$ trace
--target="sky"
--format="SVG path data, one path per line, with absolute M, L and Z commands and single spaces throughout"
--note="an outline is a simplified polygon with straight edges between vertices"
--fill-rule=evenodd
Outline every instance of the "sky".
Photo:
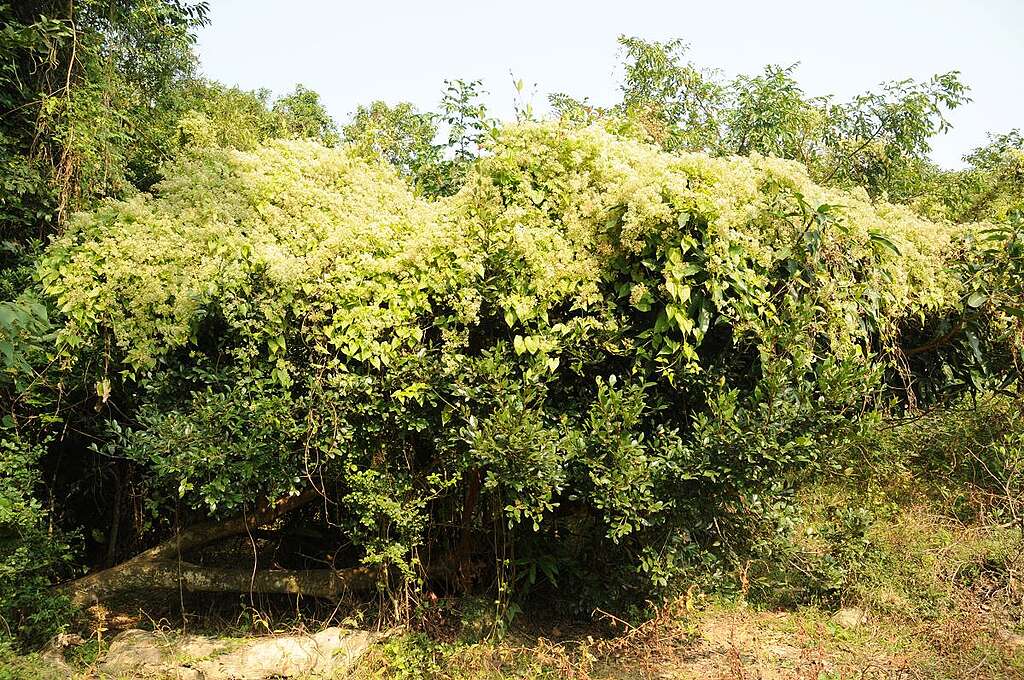
M 924 79 L 936 73 L 959 69 L 974 101 L 948 115 L 954 130 L 933 141 L 933 159 L 944 167 L 959 167 L 962 155 L 986 142 L 986 134 L 1024 127 L 1024 0 L 700 0 L 608 2 L 604 0 L 518 0 L 511 2 L 440 0 L 433 2 L 378 0 L 210 0 L 211 25 L 200 30 L 198 45 L 203 72 L 210 78 L 248 89 L 267 88 L 279 96 L 300 83 L 319 92 L 331 115 L 343 124 L 358 105 L 376 100 L 413 102 L 420 110 L 435 110 L 446 78 L 483 79 L 491 115 L 512 119 L 517 95 L 512 81 L 522 79 L 527 86 L 522 97 L 543 114 L 548 92 L 563 92 L 602 105 L 617 102 L 621 58 L 615 38 L 622 34 L 653 40 L 684 39 L 693 63 L 720 70 L 724 77 L 760 71 L 765 64 L 800 64 L 796 77 L 808 95 L 834 94 L 843 99 L 876 87 L 880 82 L 905 78 Z

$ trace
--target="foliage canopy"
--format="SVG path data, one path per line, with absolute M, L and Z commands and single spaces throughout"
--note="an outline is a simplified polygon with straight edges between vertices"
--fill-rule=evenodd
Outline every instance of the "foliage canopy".
M 85 371 L 101 396 L 135 417 L 112 417 L 107 456 L 130 458 L 194 505 L 214 512 L 317 485 L 339 504 L 339 522 L 367 562 L 387 564 L 409 577 L 438 567 L 425 556 L 445 554 L 467 539 L 473 556 L 507 554 L 496 566 L 511 584 L 524 565 L 555 565 L 570 572 L 588 559 L 607 564 L 628 591 L 638 572 L 663 587 L 716 542 L 715 527 L 777 521 L 769 496 L 784 497 L 797 481 L 840 466 L 873 413 L 907 385 L 905 331 L 918 320 L 954 317 L 964 308 L 965 283 L 952 266 L 977 229 L 927 221 L 905 207 L 870 201 L 865 193 L 823 188 L 798 163 L 759 156 L 724 158 L 665 151 L 591 127 L 528 123 L 503 129 L 453 197 L 430 200 L 416 196 L 394 170 L 348 149 L 284 140 L 247 151 L 215 149 L 181 157 L 154 191 L 77 216 L 39 262 L 43 290 L 64 317 L 56 340 L 70 366 L 103 354 L 104 364 Z M 747 534 L 736 529 L 720 553 L 725 557 Z M 477 483 L 480 496 L 468 509 L 462 501 Z M 577 526 L 577 541 L 560 541 L 568 525 Z M 565 577 L 585 589 L 588 576 Z

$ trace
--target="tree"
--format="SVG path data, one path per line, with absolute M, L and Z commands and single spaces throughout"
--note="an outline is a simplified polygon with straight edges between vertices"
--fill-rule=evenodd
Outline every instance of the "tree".
M 126 0 L 115 2 L 49 2 L 2 5 L 4 67 L 0 76 L 6 112 L 0 131 L 0 144 L 9 160 L 1 165 L 10 174 L 2 180 L 13 192 L 4 209 L 5 232 L 19 239 L 43 236 L 59 226 L 72 210 L 87 204 L 94 196 L 121 195 L 132 187 L 151 184 L 156 164 L 165 157 L 164 120 L 177 83 L 191 74 L 195 61 L 191 50 L 194 28 L 206 22 L 207 4 L 169 0 Z
M 920 194 L 921 187 L 917 178 L 926 164 L 930 138 L 947 130 L 949 126 L 943 111 L 954 109 L 968 101 L 967 88 L 956 71 L 934 76 L 928 82 L 900 81 L 884 84 L 882 93 L 865 93 L 844 104 L 827 107 L 827 121 L 824 140 L 826 152 L 820 162 L 819 180 L 847 186 L 862 186 L 873 196 L 885 195 L 896 201 L 907 202 Z
M 278 99 L 196 78 L 191 44 L 206 7 L 168 0 L 76 3 L 4 10 L 0 97 L 12 110 L 0 123 L 4 276 L 0 318 L 0 618 L 37 639 L 50 633 L 70 602 L 81 605 L 136 588 L 262 592 L 335 598 L 344 590 L 375 590 L 407 615 L 424 588 L 489 591 L 507 619 L 531 593 L 557 582 L 569 608 L 636 604 L 686 583 L 717 583 L 749 560 L 771 561 L 786 545 L 792 498 L 802 485 L 849 467 L 880 418 L 961 394 L 1020 386 L 1022 347 L 1021 137 L 1013 131 L 970 155 L 966 171 L 944 172 L 927 162 L 928 142 L 967 95 L 956 74 L 892 84 L 846 103 L 804 95 L 792 66 L 726 81 L 687 62 L 683 43 L 620 38 L 626 62 L 621 101 L 605 108 L 555 94 L 559 122 L 496 125 L 487 118 L 480 81 L 448 80 L 437 114 L 377 101 L 358 110 L 339 136 L 318 95 L 302 86 Z M 218 564 L 208 549 L 244 535 L 254 547 L 251 563 Z M 146 512 L 126 509 L 127 489 Z
M 495 124 L 488 120 L 486 108 L 479 100 L 482 94 L 482 81 L 466 81 L 458 79 L 452 81 L 445 81 L 445 89 L 436 120 L 447 128 L 447 145 L 441 152 L 449 156 L 442 163 L 441 173 L 444 178 L 443 186 L 432 192 L 436 195 L 445 195 L 454 193 L 462 185 L 471 164 L 481 153 L 485 137 Z
M 344 128 L 344 140 L 355 147 L 364 157 L 382 159 L 392 165 L 423 194 L 436 197 L 454 194 L 462 185 L 471 163 L 480 155 L 485 137 L 494 125 L 487 117 L 486 108 L 479 100 L 482 94 L 482 82 L 457 79 L 446 82 L 438 113 L 420 113 L 410 103 L 400 103 L 392 107 L 383 102 L 374 102 L 368 107 L 359 106 L 351 123 Z
M 298 139 L 311 139 L 328 146 L 333 146 L 340 140 L 335 123 L 321 103 L 317 93 L 299 84 L 293 93 L 271 101 L 271 94 L 268 90 L 247 91 L 202 79 L 194 79 L 183 84 L 172 116 L 177 130 L 168 133 L 168 139 L 178 141 L 172 147 L 171 156 L 185 150 L 215 146 L 249 150 L 271 139 L 279 138 Z
M 283 136 L 284 132 L 281 117 L 270 110 L 270 92 L 266 90 L 248 91 L 201 79 L 194 79 L 184 86 L 178 106 L 178 114 L 174 122 L 176 128 L 168 133 L 169 140 L 176 141 L 172 156 L 183 150 L 212 147 L 221 147 L 250 150 L 273 138 Z
M 458 79 L 445 82 L 445 89 L 440 106 L 439 119 L 447 128 L 447 146 L 452 152 L 456 163 L 465 166 L 479 156 L 483 139 L 492 125 L 487 119 L 486 107 L 479 101 L 482 85 L 481 81 L 466 81 Z
M 793 76 L 797 65 L 787 67 L 767 66 L 762 75 L 752 77 L 740 75 L 729 87 L 730 104 L 723 114 L 725 124 L 724 147 L 728 152 L 743 155 L 755 153 L 793 159 L 811 166 L 822 151 L 825 116 L 820 101 L 808 100 Z
M 557 116 L 578 125 L 600 120 L 619 134 L 655 143 L 669 151 L 689 150 L 721 154 L 764 154 L 797 160 L 807 165 L 818 182 L 847 188 L 862 187 L 872 196 L 909 204 L 929 191 L 928 177 L 936 175 L 927 158 L 931 138 L 948 130 L 945 113 L 969 101 L 958 71 L 937 75 L 924 82 L 906 80 L 882 84 L 882 91 L 862 94 L 847 102 L 836 103 L 831 97 L 806 98 L 794 76 L 796 67 L 767 66 L 760 76 L 740 75 L 728 84 L 717 81 L 717 74 L 684 61 L 686 48 L 680 39 L 663 43 L 619 36 L 624 51 L 622 101 L 604 109 L 559 93 L 549 97 Z
M 83 415 L 61 408 L 59 390 L 51 390 L 48 352 L 52 349 L 51 311 L 34 295 L 33 267 L 46 239 L 64 229 L 71 214 L 103 197 L 124 197 L 153 183 L 159 165 L 174 148 L 174 135 L 169 136 L 180 86 L 193 76 L 193 30 L 206 21 L 207 4 L 173 0 L 59 1 L 0 3 L 0 280 L 0 403 L 3 409 L 0 438 L 0 617 L 5 637 L 14 631 L 23 639 L 40 641 L 62 623 L 66 603 L 47 586 L 58 574 L 67 574 L 76 530 L 65 533 L 57 528 L 66 510 L 39 496 L 56 451 L 61 450 L 60 426 Z
M 621 110 L 627 117 L 638 121 L 648 134 L 649 138 L 669 150 L 711 151 L 717 148 L 721 131 L 719 118 L 724 92 L 722 87 L 715 82 L 710 74 L 703 73 L 694 65 L 683 61 L 687 47 L 680 39 L 665 43 L 648 42 L 636 37 L 619 36 L 618 41 L 624 52 L 625 77 L 621 87 L 622 95 Z
M 965 170 L 945 173 L 936 178 L 931 201 L 940 203 L 942 213 L 957 221 L 988 220 L 1006 222 L 1014 212 L 1024 212 L 1024 137 L 1017 129 L 1006 133 L 989 136 L 989 144 L 976 149 L 963 158 L 970 165 Z
M 416 184 L 422 191 L 432 194 L 441 191 L 444 181 L 439 170 L 441 159 L 440 149 L 435 143 L 437 128 L 432 115 L 418 112 L 412 104 L 402 103 L 392 106 L 378 100 L 367 107 L 359 106 L 350 124 L 343 128 L 343 138 L 359 153 L 369 158 L 381 158 L 395 167 L 401 175 Z
M 293 93 L 281 97 L 273 104 L 273 112 L 281 117 L 285 136 L 301 139 L 313 139 L 331 147 L 340 140 L 336 124 L 323 106 L 317 93 L 299 84 Z

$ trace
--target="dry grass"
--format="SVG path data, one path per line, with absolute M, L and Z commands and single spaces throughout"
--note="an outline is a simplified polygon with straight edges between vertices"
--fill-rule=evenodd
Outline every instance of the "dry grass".
M 681 678 L 720 680 L 822 680 L 888 678 L 916 680 L 1024 679 L 1024 646 L 1014 638 L 997 636 L 979 619 L 960 617 L 912 627 L 893 626 L 889 621 L 870 621 L 862 627 L 848 631 L 832 622 L 827 614 L 814 610 L 795 612 L 758 612 L 748 608 L 720 605 L 697 611 L 667 614 L 613 639 L 555 642 L 541 637 L 530 641 L 520 639 L 434 649 L 429 664 L 412 657 L 396 660 L 394 648 L 363 667 L 361 678 L 562 678 L 584 680 L 605 678 L 647 680 Z

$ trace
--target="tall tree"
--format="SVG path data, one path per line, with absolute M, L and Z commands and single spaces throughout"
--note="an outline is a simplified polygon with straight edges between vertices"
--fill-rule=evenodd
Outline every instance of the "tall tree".
M 2 212 L 4 234 L 17 240 L 45 234 L 58 227 L 71 211 L 97 196 L 122 194 L 133 186 L 146 186 L 153 181 L 156 166 L 166 155 L 166 118 L 179 81 L 190 76 L 196 63 L 192 50 L 195 28 L 206 22 L 207 3 L 188 3 L 181 0 L 45 0 L 41 2 L 0 5 L 0 13 L 4 26 L 0 39 L 3 62 L 0 72 L 0 92 L 6 113 L 0 121 L 0 142 L 6 160 L 1 165 L 4 185 L 10 187 Z

